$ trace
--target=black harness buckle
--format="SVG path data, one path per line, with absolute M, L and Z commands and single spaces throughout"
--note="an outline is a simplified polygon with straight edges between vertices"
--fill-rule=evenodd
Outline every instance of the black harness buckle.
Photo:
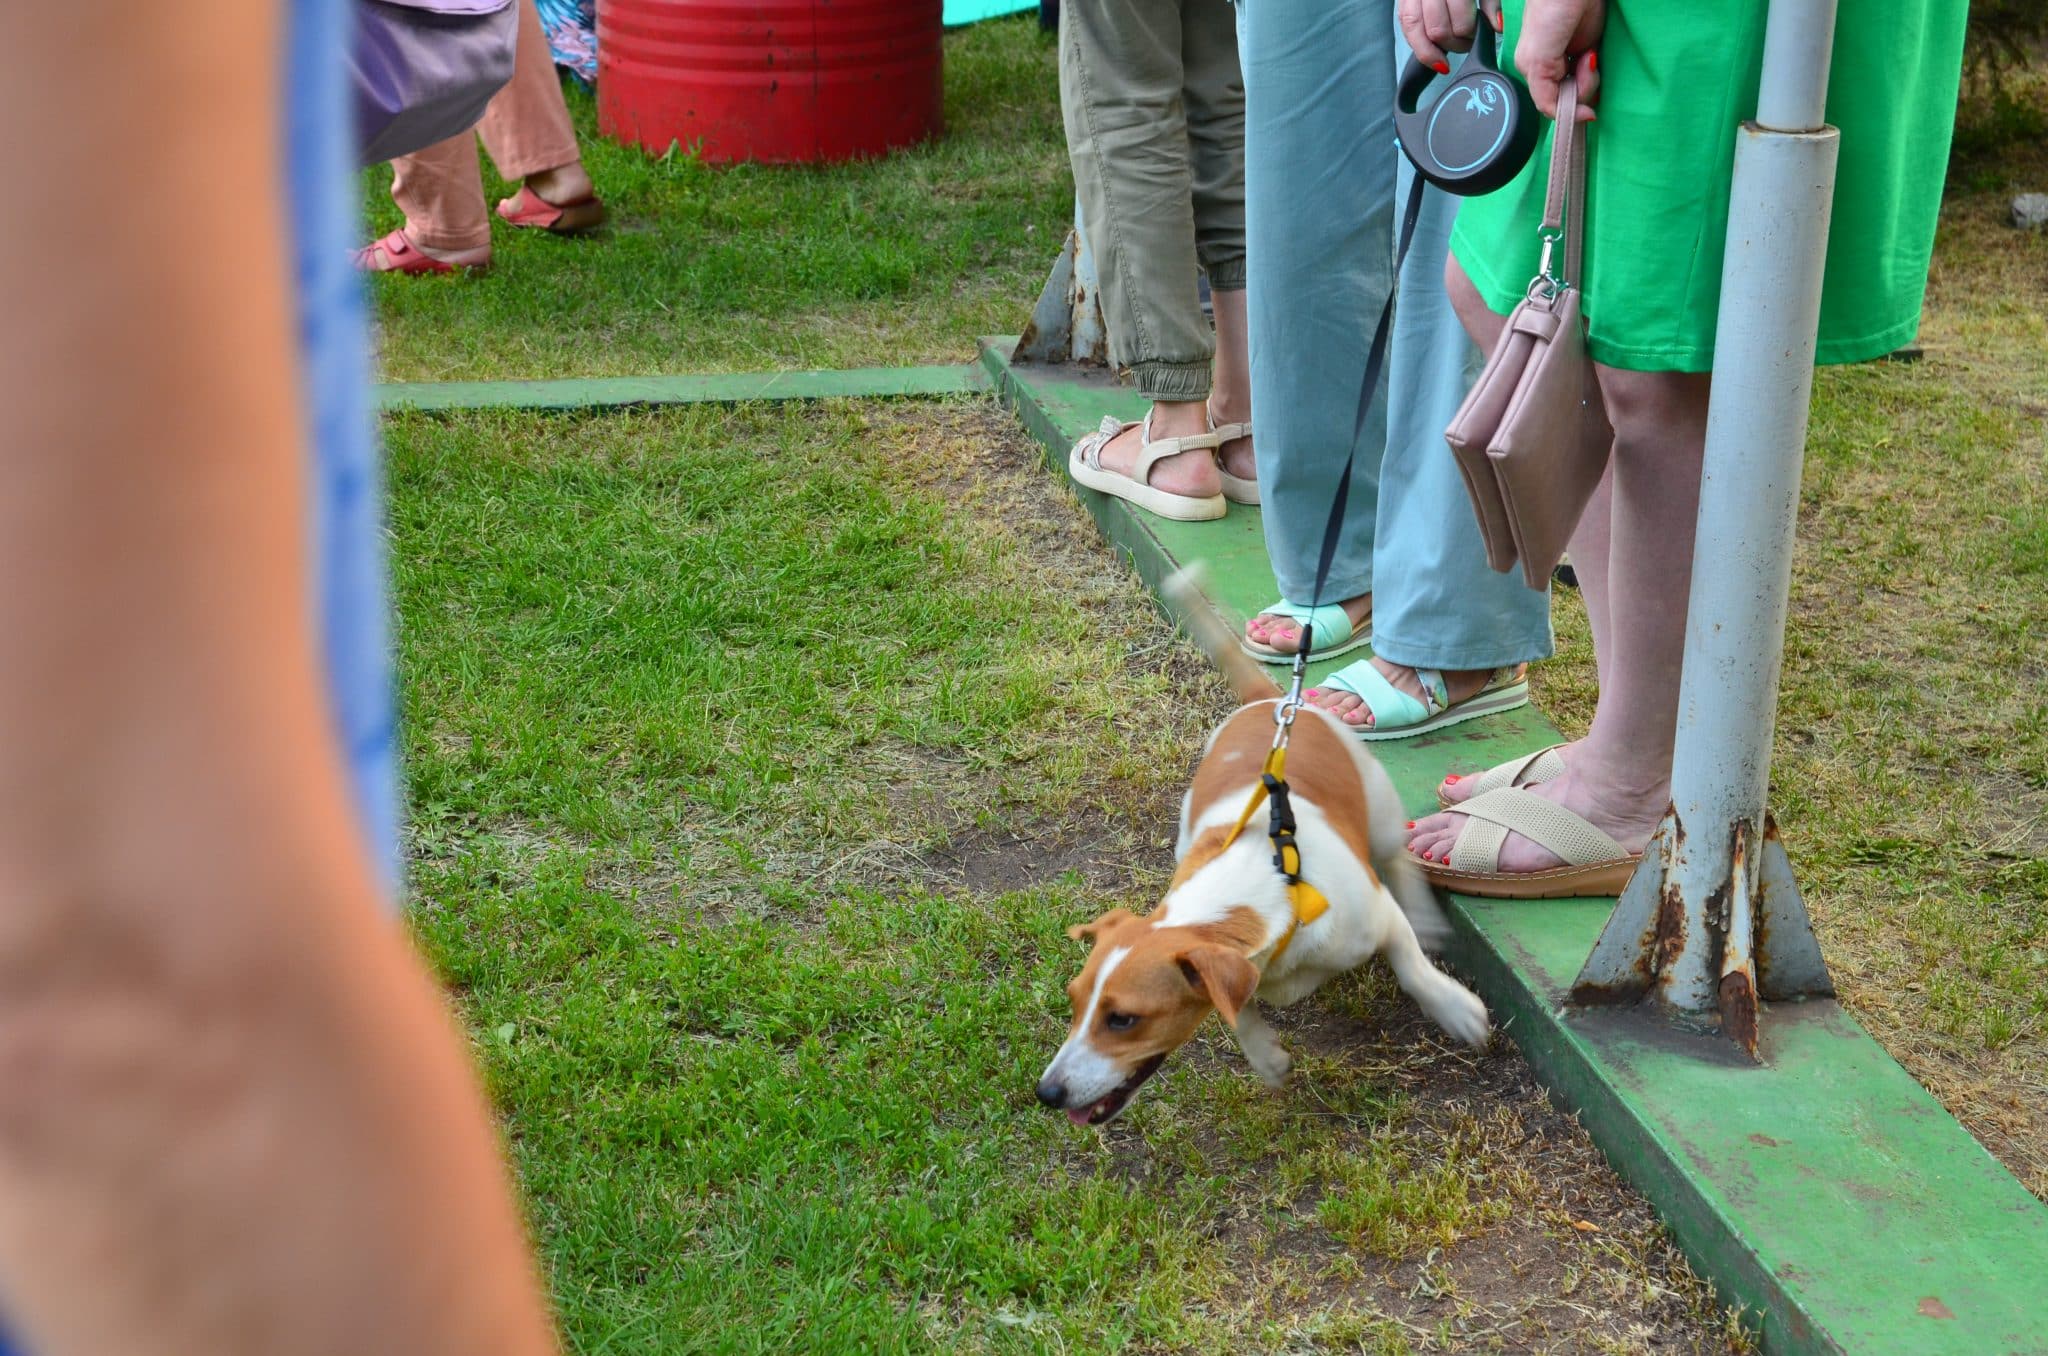
M 1273 864 L 1291 887 L 1299 882 L 1300 853 L 1295 840 L 1296 823 L 1286 782 L 1268 771 L 1261 778 L 1268 794 L 1270 807 L 1268 836 L 1274 847 Z

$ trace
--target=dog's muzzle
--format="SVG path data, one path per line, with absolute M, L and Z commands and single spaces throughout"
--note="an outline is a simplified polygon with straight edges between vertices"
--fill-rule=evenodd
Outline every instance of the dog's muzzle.
M 1123 1110 L 1131 1097 L 1163 1064 L 1166 1055 L 1162 1053 L 1144 1060 L 1130 1077 L 1104 1096 L 1083 1106 L 1068 1106 L 1068 1088 L 1062 1083 L 1049 1077 L 1041 1080 L 1036 1087 L 1037 1098 L 1048 1108 L 1065 1109 L 1071 1121 L 1078 1125 L 1101 1125 L 1112 1119 Z

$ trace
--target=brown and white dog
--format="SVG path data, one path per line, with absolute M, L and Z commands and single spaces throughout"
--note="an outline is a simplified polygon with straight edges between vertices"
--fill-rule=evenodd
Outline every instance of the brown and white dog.
M 1068 935 L 1093 942 L 1091 957 L 1068 989 L 1073 1014 L 1069 1034 L 1037 1084 L 1037 1097 L 1081 1125 L 1107 1123 L 1214 1009 L 1231 1028 L 1252 1069 L 1272 1088 L 1281 1085 L 1291 1061 L 1258 1005 L 1288 1006 L 1377 953 L 1385 954 L 1400 985 L 1444 1031 L 1476 1047 L 1486 1044 L 1490 1022 L 1481 1000 L 1430 962 L 1422 947 L 1439 942 L 1448 929 L 1430 886 L 1405 849 L 1402 806 L 1386 773 L 1341 722 L 1311 706 L 1296 717 L 1285 768 L 1296 817 L 1302 876 L 1325 895 L 1330 907 L 1281 946 L 1295 920 L 1287 883 L 1275 866 L 1263 807 L 1234 842 L 1224 845 L 1259 780 L 1273 738 L 1277 687 L 1228 640 L 1199 635 L 1247 702 L 1212 735 L 1180 814 L 1176 870 L 1160 906 L 1143 918 L 1115 908 Z

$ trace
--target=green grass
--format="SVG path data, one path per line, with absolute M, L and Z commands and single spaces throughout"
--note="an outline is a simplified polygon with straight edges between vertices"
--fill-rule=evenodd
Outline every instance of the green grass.
M 456 997 L 499 1108 L 571 1346 L 579 1352 L 1280 1350 L 1338 1341 L 1368 1351 L 1524 1349 L 1529 1333 L 1570 1349 L 1643 1350 L 1652 1330 L 1721 1350 L 1722 1320 L 1647 1215 L 1506 1056 L 1479 1062 L 1434 1042 L 1377 968 L 1335 987 L 1286 1020 L 1298 1073 L 1284 1096 L 1266 1094 L 1221 1039 L 1200 1039 L 1108 1134 L 1080 1130 L 1035 1106 L 1030 1087 L 1065 1028 L 1063 986 L 1082 958 L 1064 928 L 1113 904 L 1144 907 L 1164 882 L 1172 809 L 1202 735 L 1231 701 L 1190 650 L 1170 640 L 1133 577 L 1089 537 L 1085 515 L 1047 481 L 1035 450 L 985 401 L 933 405 L 706 408 L 596 417 L 400 416 L 388 422 L 405 683 L 415 932 Z
M 1055 49 L 1029 16 L 957 29 L 946 38 L 946 135 L 929 146 L 866 163 L 823 168 L 708 166 L 679 151 L 657 158 L 598 138 L 591 95 L 572 87 L 569 99 L 589 171 L 611 210 L 612 225 L 588 239 L 565 240 L 496 225 L 493 271 L 478 277 L 389 277 L 375 280 L 384 376 L 394 380 L 440 380 L 846 367 L 966 361 L 980 334 L 1014 333 L 1028 313 L 1071 216 L 1072 192 L 1059 116 Z M 389 169 L 379 166 L 364 175 L 366 210 L 376 236 L 403 223 L 388 195 Z M 484 160 L 490 201 L 509 192 Z
M 1289 1021 L 1299 1074 L 1283 1098 L 1266 1097 L 1212 1032 L 1107 1135 L 1081 1134 L 1034 1108 L 1028 1086 L 1063 1028 L 1059 989 L 1080 959 L 1063 928 L 1116 902 L 1142 908 L 1164 880 L 1167 823 L 1202 734 L 1229 702 L 996 412 L 960 403 L 552 416 L 400 417 L 389 422 L 418 936 L 455 991 L 507 1130 L 571 1345 L 580 1352 L 863 1350 L 1720 1350 L 1721 1323 L 1642 1209 L 1504 1057 L 1474 1063 L 1431 1044 L 1377 969 L 1320 995 Z M 2048 174 L 2040 147 L 1957 164 L 1928 303 L 1925 363 L 1824 371 L 1817 385 L 1773 797 L 1839 985 L 1861 1019 L 2040 1195 L 2048 1181 L 2048 465 L 2048 240 L 1999 225 L 2005 195 Z M 881 163 L 824 170 L 715 169 L 596 143 L 587 100 L 571 100 L 618 227 L 581 243 L 498 231 L 498 268 L 485 278 L 379 281 L 386 374 L 412 380 L 963 361 L 976 334 L 1015 329 L 1068 216 L 1051 48 L 1022 20 L 950 35 L 948 139 Z M 1541 701 L 1568 728 L 1590 714 L 1593 674 L 1580 609 L 1561 594 L 1559 659 L 1538 670 Z M 365 182 L 380 231 L 396 223 L 374 173 Z

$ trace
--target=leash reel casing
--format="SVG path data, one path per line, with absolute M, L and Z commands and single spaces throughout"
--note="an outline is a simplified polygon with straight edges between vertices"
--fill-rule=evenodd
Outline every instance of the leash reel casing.
M 1437 74 L 1410 55 L 1398 85 L 1394 121 L 1397 138 L 1404 153 L 1427 181 L 1454 195 L 1475 196 L 1491 192 L 1507 184 L 1528 163 L 1540 134 L 1541 118 L 1526 88 L 1499 71 L 1495 34 L 1482 15 L 1474 48 L 1446 87 L 1425 107 L 1417 103 Z

